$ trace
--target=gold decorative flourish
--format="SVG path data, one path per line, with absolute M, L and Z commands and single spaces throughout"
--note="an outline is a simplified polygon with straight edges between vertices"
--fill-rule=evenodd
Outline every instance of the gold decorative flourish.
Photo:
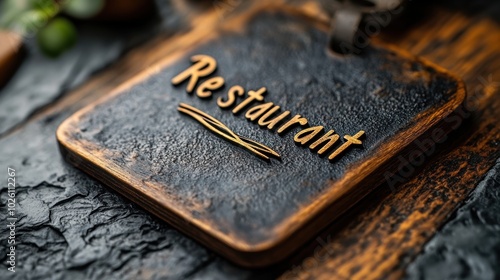
M 259 157 L 265 160 L 270 160 L 270 156 L 280 159 L 280 155 L 274 151 L 270 148 L 262 144 L 244 137 L 238 135 L 231 130 L 221 122 L 213 117 L 198 109 L 189 105 L 182 103 L 181 102 L 177 110 L 190 116 L 199 122 L 204 126 L 217 135 L 225 139 L 250 151 Z

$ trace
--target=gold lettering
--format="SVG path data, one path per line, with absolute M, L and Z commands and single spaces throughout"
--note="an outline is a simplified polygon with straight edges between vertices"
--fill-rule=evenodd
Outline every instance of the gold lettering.
M 362 143 L 359 139 L 360 137 L 364 135 L 365 132 L 363 131 L 359 131 L 359 132 L 354 135 L 354 136 L 346 135 L 345 134 L 344 139 L 348 141 L 346 142 L 345 142 L 335 151 L 329 156 L 329 160 L 333 160 L 333 159 L 344 151 L 350 146 L 354 144 L 355 145 L 361 145 Z
M 212 96 L 212 91 L 221 88 L 224 84 L 224 78 L 218 76 L 209 79 L 200 84 L 196 92 L 197 92 L 197 96 L 201 98 L 207 98 Z
M 264 115 L 258 120 L 258 125 L 261 126 L 267 126 L 268 129 L 273 129 L 276 124 L 277 124 L 285 118 L 290 114 L 290 111 L 286 111 L 282 113 L 278 116 L 271 120 L 267 120 L 270 116 L 280 109 L 280 106 L 275 106 Z
M 321 155 L 329 149 L 337 142 L 339 138 L 339 134 L 334 134 L 334 130 L 330 130 L 324 135 L 309 146 L 310 149 L 313 150 L 317 148 L 320 145 L 328 141 L 317 153 Z
M 295 135 L 294 140 L 297 144 L 305 145 L 320 133 L 323 131 L 324 127 L 322 126 L 315 126 L 313 127 L 307 128 L 302 130 Z
M 233 114 L 237 114 L 239 112 L 251 103 L 251 102 L 256 101 L 263 101 L 264 99 L 263 95 L 266 91 L 266 89 L 267 88 L 263 87 L 257 91 L 249 91 L 248 93 L 248 97 L 232 110 Z
M 279 128 L 277 132 L 280 134 L 284 132 L 288 129 L 291 128 L 296 125 L 299 124 L 303 126 L 307 124 L 308 122 L 308 120 L 307 119 L 300 116 L 300 115 L 296 115 L 286 123 Z
M 325 131 L 323 126 L 308 127 L 308 120 L 300 115 L 296 115 L 284 122 L 291 113 L 287 110 L 276 116 L 281 107 L 271 102 L 264 103 L 264 95 L 267 90 L 264 86 L 257 91 L 249 90 L 246 98 L 237 104 L 237 98 L 245 96 L 245 89 L 239 85 L 234 85 L 227 92 L 226 97 L 219 97 L 216 102 L 219 107 L 225 109 L 236 105 L 232 110 L 232 114 L 237 114 L 249 108 L 246 112 L 245 118 L 253 122 L 257 121 L 258 125 L 271 130 L 283 122 L 277 131 L 279 135 L 296 126 L 306 127 L 294 135 L 294 142 L 301 145 L 309 145 L 309 149 L 320 155 L 326 154 L 341 138 L 334 130 L 330 130 L 319 138 L 316 138 Z M 195 55 L 191 57 L 192 65 L 171 80 L 172 84 L 176 86 L 187 81 L 186 91 L 191 94 L 196 88 L 196 95 L 201 98 L 210 98 L 215 91 L 221 89 L 225 83 L 225 79 L 220 76 L 208 78 L 197 87 L 199 80 L 214 73 L 217 67 L 217 61 L 209 55 Z M 211 131 L 231 142 L 241 146 L 262 158 L 267 160 L 271 157 L 280 158 L 279 154 L 262 144 L 236 134 L 222 123 L 211 116 L 193 107 L 181 103 L 179 111 L 191 116 Z M 353 145 L 362 145 L 361 137 L 366 133 L 362 130 L 352 136 L 344 135 L 345 142 L 330 154 L 328 159 L 333 160 Z M 251 104 L 256 100 L 259 104 Z
M 173 85 L 178 85 L 183 82 L 189 78 L 189 81 L 186 90 L 188 93 L 192 93 L 199 79 L 199 78 L 207 76 L 213 73 L 217 67 L 217 63 L 215 59 L 207 55 L 195 55 L 190 59 L 194 64 L 190 67 L 176 76 L 171 81 Z
M 250 110 L 248 110 L 245 116 L 245 117 L 251 121 L 255 121 L 258 118 L 268 110 L 274 105 L 272 102 L 268 102 L 268 103 L 263 104 L 252 107 Z
M 223 101 L 225 100 L 221 97 L 218 98 L 217 103 L 219 107 L 223 108 L 227 108 L 233 105 L 236 100 L 237 96 L 243 96 L 245 91 L 243 87 L 238 85 L 236 85 L 232 87 L 229 89 L 227 96 L 228 95 L 227 101 Z

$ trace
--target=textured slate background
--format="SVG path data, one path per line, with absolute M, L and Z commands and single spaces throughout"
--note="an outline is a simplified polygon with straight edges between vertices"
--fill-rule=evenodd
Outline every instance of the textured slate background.
M 450 219 L 447 223 L 426 245 L 423 253 L 409 266 L 407 279 L 500 279 L 500 171 L 500 159 L 496 164 L 487 174 L 471 195 Z
M 158 278 L 177 279 L 183 277 L 190 279 L 247 279 L 252 278 L 265 279 L 270 277 L 236 268 L 208 251 L 109 190 L 63 162 L 57 149 L 54 133 L 58 124 L 71 114 L 72 108 L 30 124 L 13 134 L 0 140 L 0 169 L 4 170 L 7 165 L 18 169 L 19 194 L 19 211 L 24 218 L 20 221 L 19 239 L 24 243 L 20 249 L 21 268 L 15 279 L 37 278 L 44 279 L 49 275 L 54 279 L 83 279 L 88 275 L 100 279 L 112 272 L 115 279 Z M 499 218 L 500 200 L 500 161 L 461 208 L 429 243 L 423 253 L 407 270 L 409 279 L 421 279 L 426 276 L 431 279 L 443 279 L 445 275 L 452 279 L 498 279 L 500 275 L 498 268 L 500 249 L 500 224 Z M 1 240 L 0 255 L 5 256 L 5 227 L 0 229 Z M 463 5 L 476 6 L 479 1 L 460 1 Z M 0 194 L 4 204 L 6 193 L 3 189 Z M 0 269 L 6 269 L 4 257 Z M 57 96 L 61 93 L 56 89 L 53 96 Z M 5 215 L 2 207 L 1 215 Z

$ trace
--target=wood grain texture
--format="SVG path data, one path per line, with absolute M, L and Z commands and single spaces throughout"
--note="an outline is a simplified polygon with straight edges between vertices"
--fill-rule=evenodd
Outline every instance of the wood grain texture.
M 328 242 L 314 244 L 311 248 L 318 248 L 318 253 L 325 258 L 318 260 L 312 255 L 308 256 L 293 269 L 284 274 L 283 278 L 320 279 L 332 279 L 332 275 L 340 279 L 397 279 L 404 275 L 404 268 L 419 252 L 422 245 L 434 234 L 441 224 L 478 183 L 486 172 L 500 155 L 500 130 L 498 123 L 500 116 L 499 82 L 500 51 L 497 46 L 500 41 L 500 30 L 498 23 L 487 17 L 466 15 L 470 11 L 450 11 L 443 7 L 432 7 L 426 11 L 430 16 L 403 32 L 389 33 L 382 38 L 437 63 L 464 78 L 469 94 L 466 103 L 471 111 L 470 118 L 464 121 L 464 127 L 450 136 L 447 144 L 438 146 L 438 151 L 426 162 L 425 166 L 417 166 L 411 176 L 409 181 L 397 187 L 395 192 L 389 192 L 389 186 L 380 189 L 360 203 L 351 219 L 343 221 L 343 231 L 331 230 L 325 232 L 324 240 L 328 237 Z
M 465 93 L 462 83 L 443 70 L 391 47 L 375 46 L 366 49 L 362 56 L 337 57 L 325 53 L 327 35 L 310 19 L 303 19 L 297 14 L 289 15 L 279 10 L 268 12 L 259 10 L 255 15 L 244 15 L 227 23 L 233 31 L 239 23 L 238 32 L 222 30 L 222 35 L 191 51 L 182 59 L 171 65 L 178 57 L 167 58 L 116 91 L 114 95 L 86 108 L 61 125 L 57 135 L 63 152 L 72 163 L 219 253 L 240 264 L 247 266 L 263 266 L 282 260 L 332 220 L 339 216 L 383 180 L 387 169 L 398 169 L 396 156 L 405 155 L 407 145 L 435 126 L 453 126 L 447 119 L 462 103 Z M 219 75 L 231 77 L 235 71 L 239 75 L 226 82 L 267 86 L 270 93 L 268 99 L 308 118 L 310 122 L 333 127 L 342 134 L 363 129 L 369 133 L 362 151 L 353 150 L 332 164 L 299 148 L 288 139 L 252 131 L 252 125 L 227 114 L 205 101 L 195 100 L 165 83 L 184 68 L 191 54 L 201 53 L 219 57 Z M 186 100 L 245 134 L 250 133 L 254 140 L 281 148 L 286 156 L 277 164 L 264 163 L 235 149 L 228 150 L 227 145 L 183 122 L 175 107 Z M 286 69 L 282 83 L 276 83 L 276 67 Z M 266 33 L 267 26 L 274 26 L 277 32 Z M 252 52 L 246 57 L 248 45 L 252 45 Z

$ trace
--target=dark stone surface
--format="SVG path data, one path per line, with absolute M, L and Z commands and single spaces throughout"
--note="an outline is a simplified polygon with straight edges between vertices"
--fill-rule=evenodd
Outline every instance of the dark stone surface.
M 492 279 L 500 279 L 500 159 L 495 166 L 491 169 L 470 196 L 451 218 L 449 222 L 431 239 L 425 247 L 424 251 L 407 269 L 407 279 Z

